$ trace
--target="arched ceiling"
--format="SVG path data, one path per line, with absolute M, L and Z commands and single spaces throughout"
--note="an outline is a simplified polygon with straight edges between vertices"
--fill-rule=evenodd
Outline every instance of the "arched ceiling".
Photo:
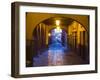
M 47 19 L 42 22 L 43 23 L 47 25 L 56 25 L 56 20 L 59 20 L 60 21 L 60 25 L 63 26 L 68 26 L 75 20 L 70 19 L 72 18 L 59 17 L 52 17 L 48 19 Z
M 70 14 L 72 15 L 68 14 L 58 14 L 44 13 L 35 13 L 29 12 L 27 13 L 26 14 L 26 38 L 30 40 L 31 38 L 32 40 L 32 34 L 35 27 L 40 23 L 46 20 L 51 18 L 52 19 L 52 17 L 66 17 L 67 19 L 65 20 L 63 19 L 62 18 L 63 22 L 62 20 L 63 23 L 61 24 L 66 25 L 64 24 L 69 25 L 72 21 L 73 20 L 74 20 L 80 23 L 81 24 L 88 30 L 89 20 L 89 16 L 83 15 L 74 15 Z M 55 23 L 53 22 L 55 20 L 52 20 L 52 22 L 50 23 L 49 19 L 48 21 L 44 22 L 49 24 Z M 72 18 L 69 20 L 67 20 L 69 18 Z

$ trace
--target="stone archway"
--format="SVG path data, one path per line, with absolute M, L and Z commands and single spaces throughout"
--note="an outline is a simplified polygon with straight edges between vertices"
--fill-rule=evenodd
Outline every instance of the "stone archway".
M 72 15 L 60 14 L 56 14 L 42 13 L 27 13 L 26 18 L 26 35 L 27 39 L 30 39 L 28 40 L 32 39 L 32 33 L 36 26 L 37 25 L 43 21 L 52 17 L 63 17 L 70 18 L 80 23 L 88 30 L 88 26 L 89 24 L 88 20 L 88 16 L 78 15 Z
M 27 50 L 27 54 L 29 54 L 33 55 L 28 57 L 32 59 L 32 57 L 33 56 L 35 57 L 37 55 L 41 55 L 44 53 L 40 53 L 44 51 L 44 49 L 48 48 L 49 44 L 48 46 L 48 35 L 49 31 L 55 28 L 56 26 L 55 27 L 55 23 L 54 21 L 58 19 L 60 19 L 62 23 L 61 22 L 60 28 L 61 26 L 61 29 L 65 30 L 65 31 L 67 34 L 68 45 L 72 46 L 70 47 L 72 48 L 70 49 L 77 50 L 77 48 L 78 45 L 82 45 L 80 46 L 82 47 L 78 48 L 78 50 L 81 50 L 82 48 L 82 51 L 85 51 L 85 48 L 88 49 L 87 47 L 88 47 L 88 36 L 86 32 L 88 31 L 88 16 L 72 15 L 56 14 L 49 14 L 41 13 L 43 14 L 39 13 L 29 13 L 31 14 L 27 14 L 26 19 L 26 38 Z M 80 32 L 82 32 L 82 37 L 83 35 L 82 40 L 84 39 L 83 38 L 86 38 L 87 38 L 87 40 L 81 41 L 83 42 L 81 42 L 83 44 L 80 44 L 80 36 Z M 87 54 L 88 56 L 88 53 L 88 51 L 83 53 L 86 53 L 84 54 L 79 52 L 80 57 L 81 55 L 84 59 L 85 56 L 85 59 Z M 28 52 L 28 48 L 29 46 L 29 50 Z M 86 63 L 88 63 L 89 60 L 86 61 L 88 62 Z M 87 59 L 89 58 L 88 57 L 87 55 Z M 78 55 L 78 52 L 76 52 L 77 53 Z M 85 35 L 87 36 L 85 37 L 85 36 Z M 28 60 L 28 58 L 26 59 Z M 29 60 L 31 61 L 33 60 Z M 30 53 L 29 52 L 30 50 Z

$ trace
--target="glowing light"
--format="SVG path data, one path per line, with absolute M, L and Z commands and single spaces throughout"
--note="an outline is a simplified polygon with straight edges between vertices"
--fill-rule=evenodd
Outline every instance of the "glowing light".
M 58 25 L 55 30 L 55 32 L 61 33 L 62 31 L 60 27 Z
M 50 32 L 49 34 L 48 32 L 48 36 L 51 36 Z
M 58 30 L 62 29 L 58 26 L 58 27 L 55 28 Z
M 56 20 L 56 25 L 59 26 L 60 24 L 60 20 Z

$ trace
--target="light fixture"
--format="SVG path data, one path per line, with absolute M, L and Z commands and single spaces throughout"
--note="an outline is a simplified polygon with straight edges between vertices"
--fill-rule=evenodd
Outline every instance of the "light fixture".
M 62 31 L 60 27 L 60 20 L 56 20 L 56 27 L 55 32 L 57 33 L 61 33 Z
M 50 32 L 49 34 L 48 32 L 48 36 L 51 36 Z
M 60 24 L 60 20 L 56 20 L 56 25 L 59 26 Z

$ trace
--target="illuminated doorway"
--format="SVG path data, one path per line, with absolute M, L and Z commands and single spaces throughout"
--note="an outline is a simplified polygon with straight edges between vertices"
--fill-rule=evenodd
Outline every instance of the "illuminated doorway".
M 49 38 L 48 51 L 48 56 L 49 54 L 48 59 L 48 65 L 63 65 L 64 63 L 64 56 L 66 52 L 64 52 L 68 50 L 67 40 L 67 36 L 66 32 L 59 27 L 54 28 L 56 29 L 51 30 L 49 34 Z

